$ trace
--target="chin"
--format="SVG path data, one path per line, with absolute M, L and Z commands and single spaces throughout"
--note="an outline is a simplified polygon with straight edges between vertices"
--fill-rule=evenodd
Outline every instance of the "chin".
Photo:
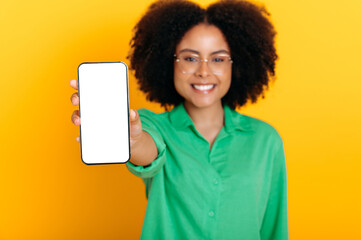
M 210 107 L 217 104 L 218 102 L 214 101 L 200 100 L 194 100 L 192 101 L 188 101 L 188 104 L 194 107 L 199 108 L 205 108 Z

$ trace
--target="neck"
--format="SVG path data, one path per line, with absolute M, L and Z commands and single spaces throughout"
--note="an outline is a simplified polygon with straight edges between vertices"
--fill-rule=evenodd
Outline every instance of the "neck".
M 224 110 L 221 102 L 220 100 L 218 104 L 213 104 L 212 106 L 200 108 L 195 106 L 190 103 L 186 102 L 184 102 L 184 106 L 188 114 L 192 120 L 196 127 L 199 126 L 210 126 L 214 125 L 223 126 L 224 124 Z

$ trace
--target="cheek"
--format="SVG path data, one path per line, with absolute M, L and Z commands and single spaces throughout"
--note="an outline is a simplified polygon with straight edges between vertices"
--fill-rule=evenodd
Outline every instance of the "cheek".
M 225 84 L 223 92 L 223 96 L 222 97 L 227 94 L 230 89 L 231 84 L 231 80 L 227 80 L 226 84 Z
M 177 64 L 174 64 L 174 72 L 173 70 L 174 74 L 173 73 L 174 82 L 175 82 L 180 80 L 182 76 Z
M 229 91 L 231 84 L 232 78 L 232 74 L 230 70 L 224 77 L 225 77 L 224 80 L 226 91 L 227 92 Z
M 173 79 L 175 89 L 179 95 L 180 94 L 182 96 L 183 96 L 182 93 L 182 82 L 183 82 L 179 75 L 180 74 L 177 74 L 176 70 L 174 73 L 174 81 Z

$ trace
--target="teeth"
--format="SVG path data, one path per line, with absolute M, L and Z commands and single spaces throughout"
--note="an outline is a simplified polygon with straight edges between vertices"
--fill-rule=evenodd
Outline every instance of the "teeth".
M 210 90 L 211 89 L 216 85 L 213 84 L 209 84 L 211 85 L 191 85 L 196 89 L 202 91 Z

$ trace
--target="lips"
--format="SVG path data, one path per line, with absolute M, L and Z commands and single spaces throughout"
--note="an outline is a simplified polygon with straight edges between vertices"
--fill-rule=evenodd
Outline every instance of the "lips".
M 194 90 L 205 91 L 209 91 L 213 89 L 216 85 L 214 84 L 201 84 L 203 85 L 195 84 L 191 84 L 192 88 L 196 89 Z

